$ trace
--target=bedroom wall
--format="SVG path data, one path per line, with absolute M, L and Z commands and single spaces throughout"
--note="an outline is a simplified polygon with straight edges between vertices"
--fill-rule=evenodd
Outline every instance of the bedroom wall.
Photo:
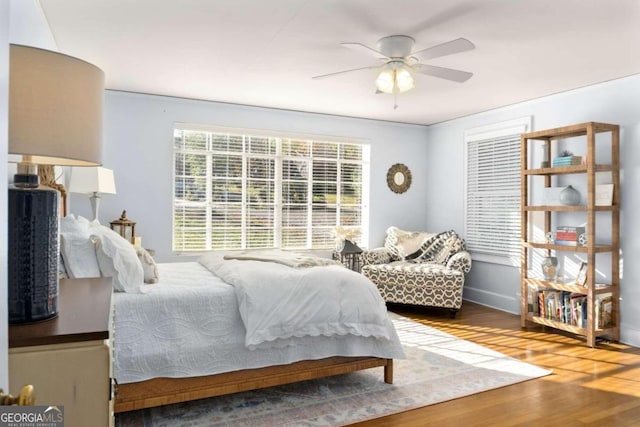
M 621 282 L 621 341 L 636 346 L 640 346 L 640 312 L 637 308 L 637 303 L 640 299 L 640 264 L 634 261 L 640 258 L 640 215 L 636 215 L 640 207 L 640 197 L 638 193 L 640 182 L 640 87 L 640 74 L 625 78 L 554 95 L 446 122 L 429 127 L 426 172 L 428 185 L 427 206 L 438 206 L 438 209 L 427 209 L 427 228 L 436 230 L 453 228 L 462 231 L 464 227 L 463 183 L 464 153 L 463 137 L 465 130 L 531 115 L 534 131 L 590 121 L 595 121 L 619 124 L 621 129 L 621 258 L 623 263 Z M 519 313 L 520 275 L 519 268 L 475 261 L 465 287 L 464 298 L 514 313 Z M 446 181 L 447 186 L 434 184 Z
M 371 193 L 370 198 L 369 247 L 382 245 L 386 228 L 392 225 L 413 229 L 423 229 L 427 209 L 426 200 L 427 186 L 425 165 L 427 127 L 420 126 L 229 104 L 113 91 L 107 91 L 105 97 L 103 165 L 114 170 L 117 194 L 104 196 L 101 203 L 100 220 L 105 225 L 118 217 L 123 209 L 127 209 L 127 217 L 137 222 L 136 233 L 142 237 L 144 247 L 155 249 L 157 261 L 186 261 L 188 257 L 175 256 L 171 250 L 172 202 L 172 135 L 175 122 L 197 123 L 238 128 L 260 129 L 319 135 L 327 135 L 358 139 L 369 143 L 371 147 Z M 406 193 L 399 195 L 390 191 L 386 184 L 386 172 L 393 163 L 404 163 L 412 170 L 413 184 Z M 92 215 L 87 197 L 71 194 L 69 202 L 70 212 L 85 216 Z

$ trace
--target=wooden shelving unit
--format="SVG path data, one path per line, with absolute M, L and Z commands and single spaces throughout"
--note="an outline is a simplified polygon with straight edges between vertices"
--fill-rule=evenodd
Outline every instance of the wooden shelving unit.
M 523 134 L 521 140 L 521 237 L 522 245 L 521 268 L 521 324 L 523 328 L 531 322 L 584 336 L 588 345 L 594 348 L 598 337 L 606 336 L 615 341 L 619 340 L 619 276 L 620 248 L 619 244 L 620 218 L 619 198 L 620 190 L 619 163 L 619 125 L 589 122 L 581 124 Z M 533 177 L 543 177 L 544 187 L 551 187 L 553 176 L 581 174 L 586 178 L 586 204 L 575 206 L 543 206 L 530 204 Z M 580 326 L 540 316 L 532 308 L 531 302 L 537 297 L 538 290 L 556 290 L 586 295 L 587 307 L 586 325 Z M 587 260 L 587 274 L 585 286 L 577 285 L 574 281 L 558 282 L 543 280 L 533 274 L 532 256 L 536 251 L 546 256 L 571 252 L 578 253 Z M 583 246 L 565 246 L 542 241 L 535 241 L 531 236 L 531 215 L 542 211 L 544 216 L 543 225 L 545 235 L 552 231 L 552 224 L 561 221 L 561 216 L 570 213 L 585 214 L 587 243 Z M 554 142 L 579 137 L 585 141 L 584 163 L 580 165 L 553 167 L 533 167 L 530 157 L 532 150 L 531 143 L 541 141 L 548 145 L 548 152 L 552 151 Z M 608 172 L 613 186 L 613 200 L 611 206 L 597 206 L 595 200 L 597 172 Z M 596 306 L 598 296 L 611 294 L 611 327 L 596 328 Z M 611 234 L 610 241 L 604 244 L 596 242 L 596 213 L 609 213 Z M 596 254 L 610 254 L 610 274 L 606 275 L 609 283 L 596 285 Z M 610 144 L 611 164 L 596 164 L 596 144 Z

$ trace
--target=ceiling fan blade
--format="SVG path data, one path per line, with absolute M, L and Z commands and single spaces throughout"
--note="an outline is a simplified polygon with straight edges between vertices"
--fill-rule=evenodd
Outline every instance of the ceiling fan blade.
M 454 40 L 422 50 L 414 52 L 411 55 L 422 61 L 470 50 L 474 49 L 476 45 L 464 38 L 459 38 Z
M 462 83 L 466 81 L 473 76 L 473 73 L 468 72 L 464 71 L 441 67 L 434 66 L 423 64 L 417 64 L 412 67 L 415 71 L 428 75 L 436 77 L 454 81 Z
M 311 78 L 313 79 L 318 79 L 335 76 L 338 75 L 355 71 L 378 68 L 381 66 L 366 66 L 368 67 L 364 67 L 346 70 L 315 76 Z
M 384 54 L 374 49 L 362 44 L 358 43 L 341 43 L 341 45 L 350 49 L 354 51 L 359 52 L 371 57 L 384 60 L 388 59 Z

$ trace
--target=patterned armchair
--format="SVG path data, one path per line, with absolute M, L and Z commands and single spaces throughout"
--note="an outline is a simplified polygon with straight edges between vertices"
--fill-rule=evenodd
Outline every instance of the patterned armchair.
M 471 267 L 471 258 L 465 247 L 465 242 L 453 231 L 448 231 L 437 234 L 405 231 L 391 226 L 387 231 L 384 247 L 365 251 L 362 255 L 362 273 L 376 285 L 386 302 L 449 308 L 450 317 L 454 318 L 461 306 L 465 274 L 469 272 Z

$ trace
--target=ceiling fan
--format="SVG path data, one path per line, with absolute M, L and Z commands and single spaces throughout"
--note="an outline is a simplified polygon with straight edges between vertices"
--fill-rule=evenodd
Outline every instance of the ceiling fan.
M 419 62 L 474 49 L 476 45 L 464 38 L 460 38 L 428 48 L 412 52 L 415 41 L 412 37 L 404 35 L 393 35 L 382 38 L 378 41 L 378 50 L 359 43 L 341 43 L 341 45 L 385 62 L 381 65 L 375 65 L 340 71 L 312 77 L 315 79 L 320 79 L 339 75 L 351 72 L 369 69 L 382 69 L 375 81 L 377 89 L 376 93 L 387 93 L 396 95 L 414 88 L 413 72 L 419 73 L 457 82 L 465 82 L 474 75 L 469 72 L 424 64 Z

